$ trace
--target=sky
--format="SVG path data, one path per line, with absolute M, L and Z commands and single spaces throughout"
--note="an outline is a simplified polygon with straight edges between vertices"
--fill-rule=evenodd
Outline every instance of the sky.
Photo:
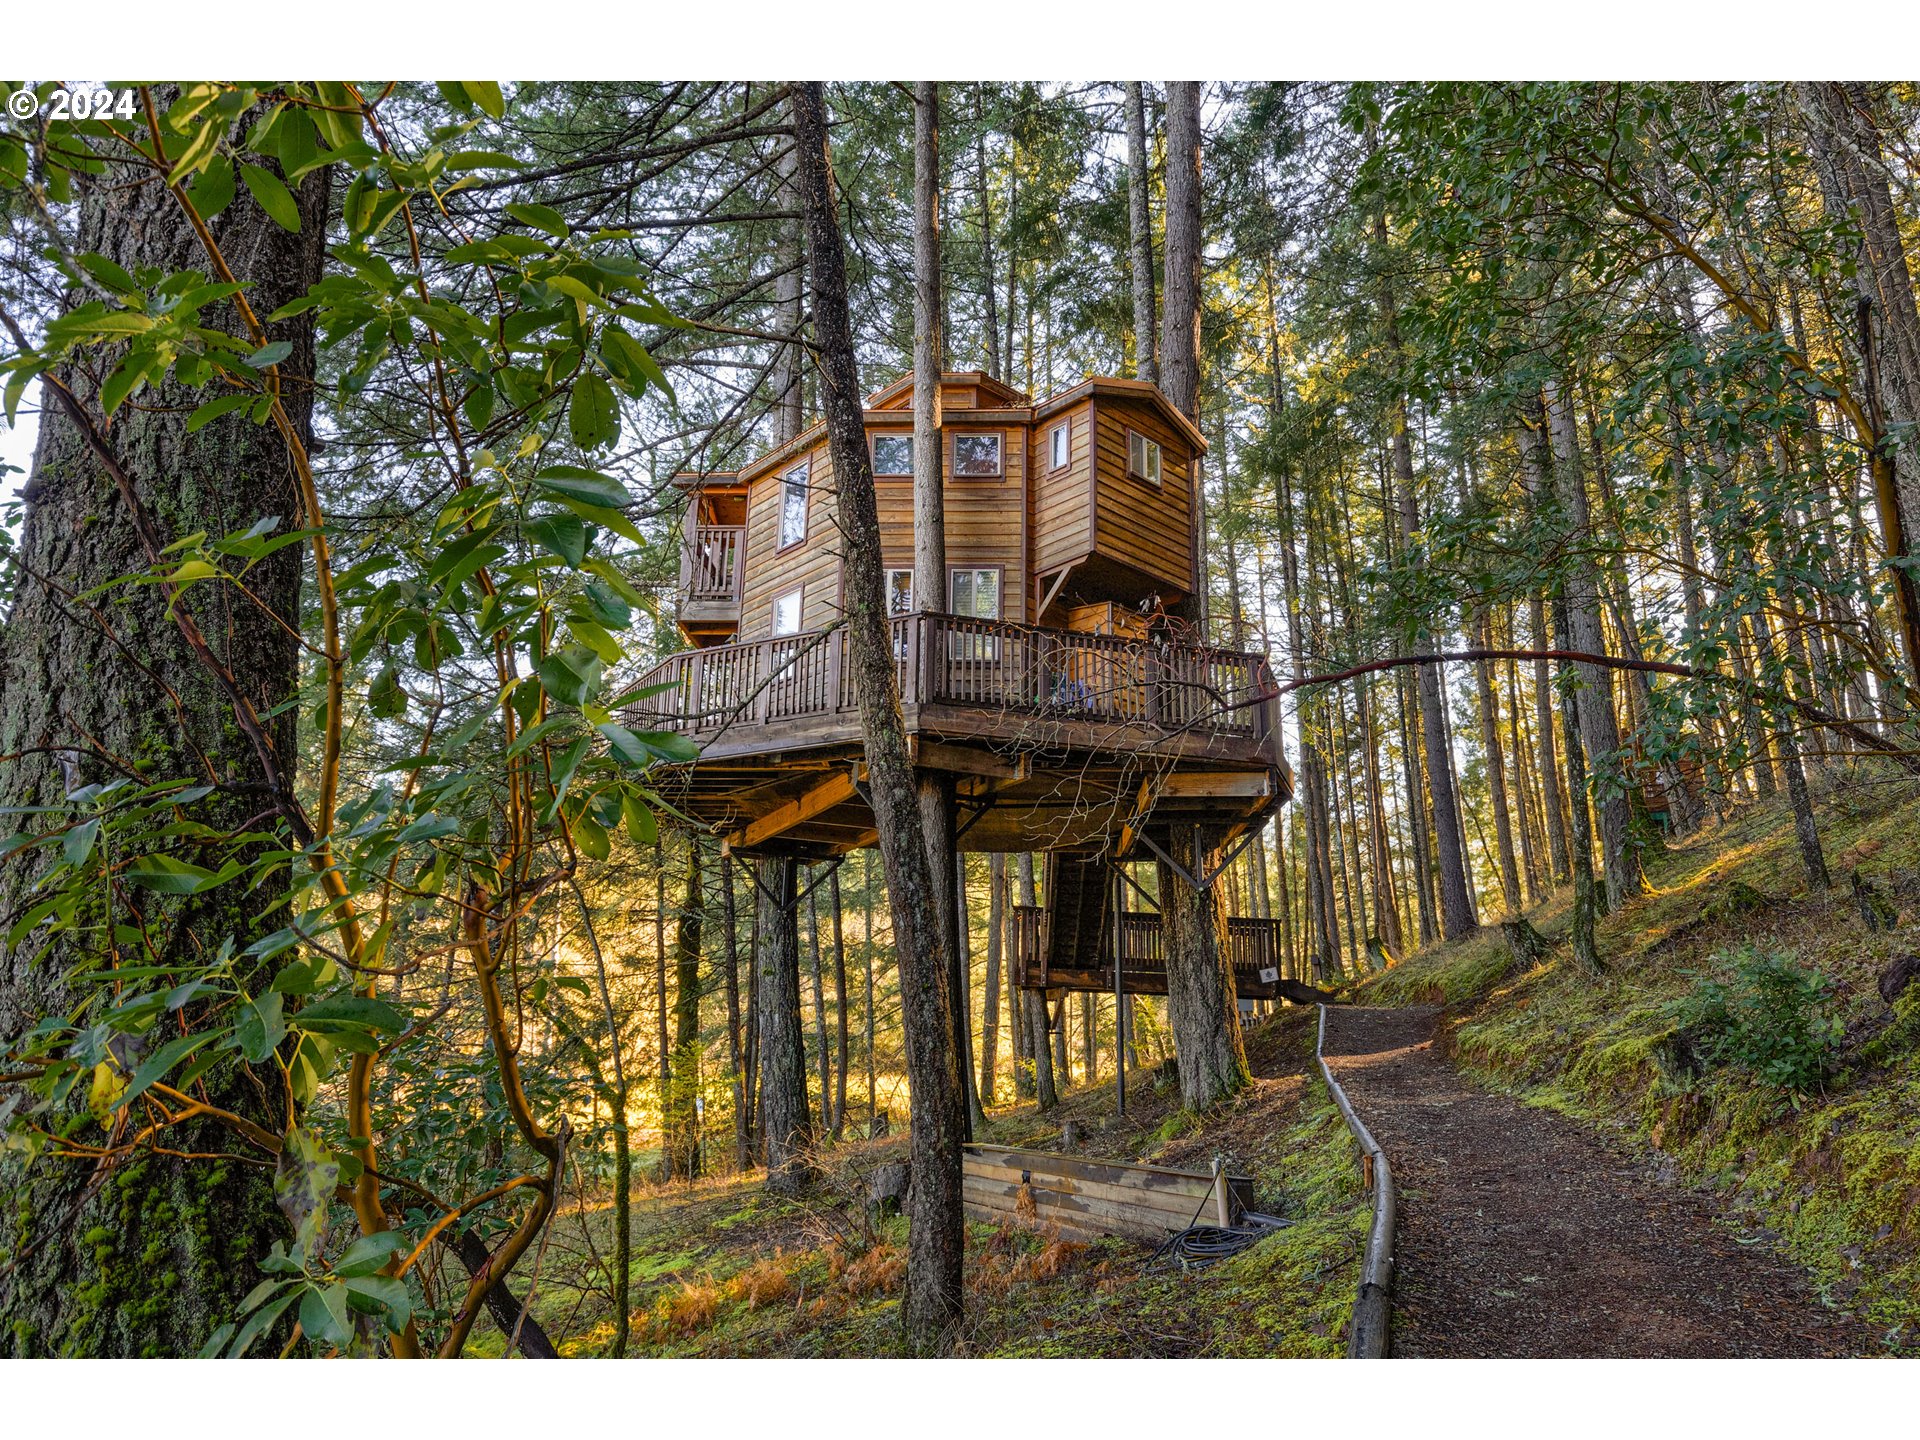
M 37 439 L 40 387 L 37 381 L 30 385 L 22 398 L 14 427 L 8 428 L 0 418 L 0 465 L 17 467 L 17 472 L 0 473 L 0 520 L 9 515 L 8 506 L 23 485 Z M 18 522 L 16 517 L 7 527 L 17 535 Z

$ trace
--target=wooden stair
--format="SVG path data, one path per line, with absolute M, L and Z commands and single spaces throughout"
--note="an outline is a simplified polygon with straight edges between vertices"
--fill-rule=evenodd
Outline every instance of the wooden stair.
M 1046 875 L 1048 914 L 1045 941 L 1045 961 L 1047 972 L 1096 970 L 1110 964 L 1110 947 L 1106 944 L 1108 927 L 1108 892 L 1112 871 L 1106 854 L 1098 852 L 1087 854 L 1056 851 L 1048 853 Z

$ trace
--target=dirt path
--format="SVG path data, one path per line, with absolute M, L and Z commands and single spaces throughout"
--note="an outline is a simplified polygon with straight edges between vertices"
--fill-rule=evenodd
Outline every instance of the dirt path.
M 1445 1357 L 1790 1357 L 1873 1353 L 1877 1348 L 1863 1325 L 1820 1305 L 1804 1272 L 1760 1244 L 1740 1244 L 1693 1193 L 1660 1181 L 1647 1167 L 1612 1152 L 1574 1122 L 1476 1088 L 1432 1050 L 1433 1009 L 1331 1009 L 1325 1051 L 1330 1066 L 1390 1160 L 1400 1199 L 1392 1348 L 1395 1355 Z

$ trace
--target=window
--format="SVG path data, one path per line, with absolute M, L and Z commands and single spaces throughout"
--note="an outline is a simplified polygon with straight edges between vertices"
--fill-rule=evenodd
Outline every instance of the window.
M 900 433 L 876 434 L 872 440 L 873 471 L 877 477 L 910 477 L 912 473 L 912 436 Z
M 1161 483 L 1162 467 L 1162 452 L 1159 444 L 1136 431 L 1129 430 L 1129 474 L 1156 486 Z
M 885 593 L 889 621 L 913 613 L 913 571 L 909 569 L 888 569 L 885 573 Z M 897 661 L 906 661 L 909 641 L 906 627 L 896 627 L 894 631 L 894 656 Z
M 784 474 L 781 483 L 778 548 L 785 548 L 803 541 L 807 535 L 809 488 L 809 469 L 805 463 Z
M 974 432 L 958 432 L 953 437 L 953 475 L 958 478 L 998 478 L 1003 474 L 1002 455 L 1002 436 L 998 433 Z
M 973 620 L 994 621 L 1000 618 L 1001 571 L 997 568 L 949 570 L 950 610 L 953 615 Z M 995 634 L 962 633 L 949 636 L 949 658 L 954 660 L 989 661 L 998 660 L 999 640 Z
M 775 598 L 772 613 L 772 635 L 776 637 L 797 634 L 801 628 L 803 589 L 797 588 Z
M 1000 587 L 1001 573 L 998 568 L 958 569 L 950 571 L 951 614 L 975 619 L 994 620 L 1000 619 Z
M 1069 463 L 1071 454 L 1071 426 L 1069 421 L 1055 426 L 1050 433 L 1049 448 L 1049 469 L 1054 470 L 1064 469 Z
M 913 609 L 912 589 L 913 573 L 912 569 L 888 569 L 886 573 L 886 597 L 888 616 L 893 617 L 911 613 Z

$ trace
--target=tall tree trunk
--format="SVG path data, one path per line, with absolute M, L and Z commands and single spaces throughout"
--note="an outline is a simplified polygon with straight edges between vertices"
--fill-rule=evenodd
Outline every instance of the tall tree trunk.
M 672 1053 L 669 1035 L 669 990 L 667 976 L 666 913 L 666 871 L 663 836 L 657 835 L 653 849 L 655 880 L 654 939 L 654 971 L 658 1113 L 660 1117 L 660 1161 L 655 1172 L 656 1181 L 671 1177 L 672 1151 L 671 1120 L 673 1112 L 672 1087 Z
M 812 1002 L 815 1062 L 819 1091 L 819 1121 L 816 1133 L 826 1136 L 832 1129 L 832 1055 L 827 1032 L 817 885 L 808 884 L 808 932 L 809 974 Z
M 875 972 L 878 949 L 874 936 L 874 878 L 872 870 L 872 853 L 870 849 L 863 852 L 862 890 L 863 900 L 863 944 L 865 997 L 864 1014 L 864 1050 L 866 1070 L 866 1096 L 870 1138 L 872 1124 L 877 1114 L 877 1079 L 875 1053 Z
M 986 973 L 985 978 L 981 1032 L 982 1041 L 978 1093 L 982 1106 L 994 1104 L 997 1075 L 1001 971 L 1008 879 L 1004 854 L 996 852 L 989 856 L 989 894 Z
M 789 857 L 771 857 L 758 860 L 756 935 L 756 1012 L 760 1059 L 759 1092 L 767 1188 L 775 1193 L 794 1194 L 810 1185 L 816 1175 L 801 1013 L 796 865 Z
M 980 212 L 982 292 L 984 307 L 984 341 L 985 369 L 990 378 L 1001 379 L 1003 374 L 999 358 L 999 330 L 993 244 L 993 217 L 989 179 L 984 101 L 986 87 L 984 83 L 974 86 L 974 115 L 976 130 L 975 165 Z
M 1219 896 L 1211 884 L 1209 863 L 1220 847 L 1220 827 L 1209 825 L 1169 826 L 1166 845 L 1182 864 L 1159 866 L 1168 980 L 1168 1007 L 1184 1104 L 1190 1109 L 1207 1109 L 1248 1080 L 1230 963 L 1220 940 L 1225 927 Z M 1200 81 L 1167 84 L 1166 280 L 1160 335 L 1160 382 L 1170 402 L 1197 425 L 1199 421 L 1202 274 Z M 1203 635 L 1207 626 L 1201 546 L 1195 545 L 1193 592 L 1181 608 L 1184 618 Z M 1203 496 L 1198 460 L 1190 467 L 1193 514 L 1201 514 Z
M 961 1319 L 964 1233 L 961 1165 L 966 1085 L 954 1043 L 953 962 L 938 918 L 951 874 L 937 878 L 931 869 L 905 734 L 883 579 L 880 531 L 847 298 L 844 249 L 834 200 L 824 86 L 805 81 L 795 87 L 792 104 L 808 239 L 816 344 L 823 376 L 827 436 L 838 489 L 838 519 L 844 543 L 843 579 L 853 691 L 859 698 L 864 754 L 901 966 L 903 1022 L 912 1095 L 908 1273 L 902 1313 L 906 1345 L 923 1354 L 950 1350 Z
M 1432 828 L 1438 884 L 1442 938 L 1453 940 L 1470 933 L 1477 925 L 1466 875 L 1465 851 L 1443 706 L 1444 666 L 1438 662 L 1418 666 L 1415 685 L 1422 726 L 1428 785 L 1432 804 Z M 1394 464 L 1403 539 L 1411 546 L 1417 537 L 1418 525 L 1411 454 L 1403 400 L 1398 408 L 1394 444 Z M 1431 633 L 1423 630 L 1413 637 L 1416 649 L 1427 650 L 1436 644 Z
M 1872 451 L 1872 466 L 1888 559 L 1893 569 L 1903 640 L 1910 672 L 1920 672 L 1920 594 L 1907 563 L 1920 528 L 1920 451 L 1910 442 L 1888 445 L 1889 432 L 1920 421 L 1920 321 L 1907 254 L 1888 181 L 1888 167 L 1871 95 L 1862 81 L 1797 82 L 1794 90 L 1808 121 L 1806 129 L 1827 212 L 1859 237 L 1855 253 L 1856 329 L 1850 336 L 1874 433 L 1862 437 Z
M 83 433 L 48 391 L 28 481 L 16 555 L 23 568 L 0 651 L 0 805 L 61 806 L 70 790 L 119 778 L 99 754 L 138 761 L 146 779 L 216 777 L 221 787 L 181 808 L 178 818 L 223 834 L 261 827 L 262 796 L 294 781 L 302 561 L 299 547 L 284 547 L 246 571 L 251 600 L 220 590 L 242 641 L 223 643 L 224 626 L 202 623 L 219 658 L 260 716 L 270 762 L 245 739 L 226 694 L 177 630 L 162 586 L 122 586 L 110 604 L 119 648 L 71 597 L 150 570 L 134 520 Z M 275 1204 L 271 1173 L 256 1166 L 182 1159 L 235 1149 L 221 1125 L 191 1120 L 167 1131 L 168 1154 L 149 1151 L 100 1166 L 0 1157 L 7 1235 L 0 1243 L 0 1347 L 15 1355 L 194 1355 L 261 1277 L 259 1262 L 289 1227 Z M 167 382 L 117 412 L 107 439 L 164 544 L 202 530 L 218 538 L 276 514 L 288 529 L 305 522 L 283 441 L 236 413 L 189 432 L 187 418 L 207 395 Z M 178 201 L 146 171 L 111 161 L 101 175 L 77 177 L 79 251 L 100 253 L 130 272 L 208 271 L 211 265 Z M 243 189 L 209 227 L 261 317 L 305 293 L 323 274 L 329 173 L 321 166 L 293 187 L 302 227 L 285 233 Z M 61 978 L 84 951 L 83 928 L 51 940 L 38 928 L 9 945 L 4 939 L 41 875 L 18 854 L 0 866 L 0 1049 L 73 1002 Z M 279 885 L 269 877 L 259 891 L 239 880 L 181 900 L 145 895 L 136 913 L 172 953 L 234 940 L 237 950 L 286 923 L 284 911 L 259 903 Z M 224 1060 L 200 1077 L 209 1101 L 277 1134 L 287 1125 L 279 1081 Z M 310 436 L 315 351 L 312 313 L 269 323 L 269 336 L 294 347 L 278 367 L 284 404 L 302 437 Z M 43 385 L 62 384 L 102 429 L 94 356 L 56 368 Z M 76 1103 L 45 1117 L 74 1141 L 105 1144 L 105 1135 Z M 178 603 L 204 615 L 215 602 L 211 583 L 192 589 Z M 215 304 L 205 324 L 239 332 L 239 318 Z M 241 983 L 264 988 L 263 968 L 242 956 Z M 5 828 L 35 828 L 18 811 Z
M 837 866 L 828 877 L 829 898 L 834 960 L 834 983 L 837 1037 L 834 1095 L 830 1137 L 835 1143 L 840 1139 L 845 1126 L 849 1064 L 849 1025 L 847 979 L 841 891 Z
M 723 856 L 719 876 L 725 952 L 725 987 L 732 1094 L 736 1169 L 743 1171 L 751 1166 L 751 1128 L 743 1065 L 744 1042 L 739 981 L 739 952 L 733 866 L 731 857 Z
M 1508 807 L 1505 758 L 1499 733 L 1497 700 L 1494 691 L 1492 662 L 1482 661 L 1475 665 L 1482 743 L 1487 769 L 1490 807 L 1493 811 L 1503 900 L 1508 918 L 1520 915 L 1523 906 L 1513 833 Z M 1490 622 L 1482 615 L 1481 639 L 1482 648 L 1491 648 Z
M 1567 762 L 1568 790 L 1571 802 L 1570 864 L 1573 893 L 1571 928 L 1572 949 L 1577 964 L 1590 976 L 1599 975 L 1601 966 L 1595 941 L 1595 922 L 1599 907 L 1592 865 L 1593 842 L 1587 793 L 1588 784 L 1578 710 L 1595 701 L 1590 691 L 1585 693 L 1572 664 L 1561 664 L 1562 702 L 1560 716 Z M 1554 594 L 1555 633 L 1564 648 L 1569 635 L 1569 620 L 1564 594 Z
M 1027 1035 L 1034 1067 L 1034 1083 L 1038 1110 L 1044 1114 L 1058 1105 L 1058 1088 L 1055 1077 L 1054 1058 L 1048 1031 L 1046 1002 L 1043 991 L 1027 989 L 1020 992 L 1025 1014 Z M 1022 905 L 1031 908 L 1038 904 L 1033 857 L 1029 851 L 1019 856 L 1018 875 Z
M 770 378 L 773 395 L 774 447 L 782 446 L 796 438 L 804 427 L 804 350 L 799 336 L 804 317 L 805 251 L 800 221 L 781 222 L 779 273 L 775 283 L 775 309 L 781 333 L 793 338 L 780 345 Z M 797 158 L 790 144 L 780 156 L 778 170 L 782 209 L 798 211 L 795 173 Z
M 1609 909 L 1617 907 L 1645 891 L 1638 851 L 1630 831 L 1631 808 L 1624 787 L 1632 782 L 1622 763 L 1611 670 L 1583 663 L 1576 668 L 1591 697 L 1578 704 L 1581 732 L 1596 790 Z M 1563 395 L 1559 380 L 1548 380 L 1544 398 L 1556 493 L 1571 541 L 1564 595 L 1572 649 L 1599 654 L 1608 653 L 1601 618 L 1598 570 L 1594 557 L 1595 531 L 1590 516 L 1575 413 Z
M 700 964 L 704 923 L 704 897 L 698 837 L 688 836 L 685 896 L 678 918 L 675 951 L 676 963 L 669 1161 L 674 1175 L 691 1180 L 698 1172 L 700 1140 L 696 1102 L 700 1090 L 699 1037 Z
M 1159 377 L 1154 299 L 1154 276 L 1150 178 L 1145 99 L 1142 82 L 1125 82 L 1125 106 L 1127 130 L 1127 177 L 1133 329 L 1134 377 L 1157 384 Z

